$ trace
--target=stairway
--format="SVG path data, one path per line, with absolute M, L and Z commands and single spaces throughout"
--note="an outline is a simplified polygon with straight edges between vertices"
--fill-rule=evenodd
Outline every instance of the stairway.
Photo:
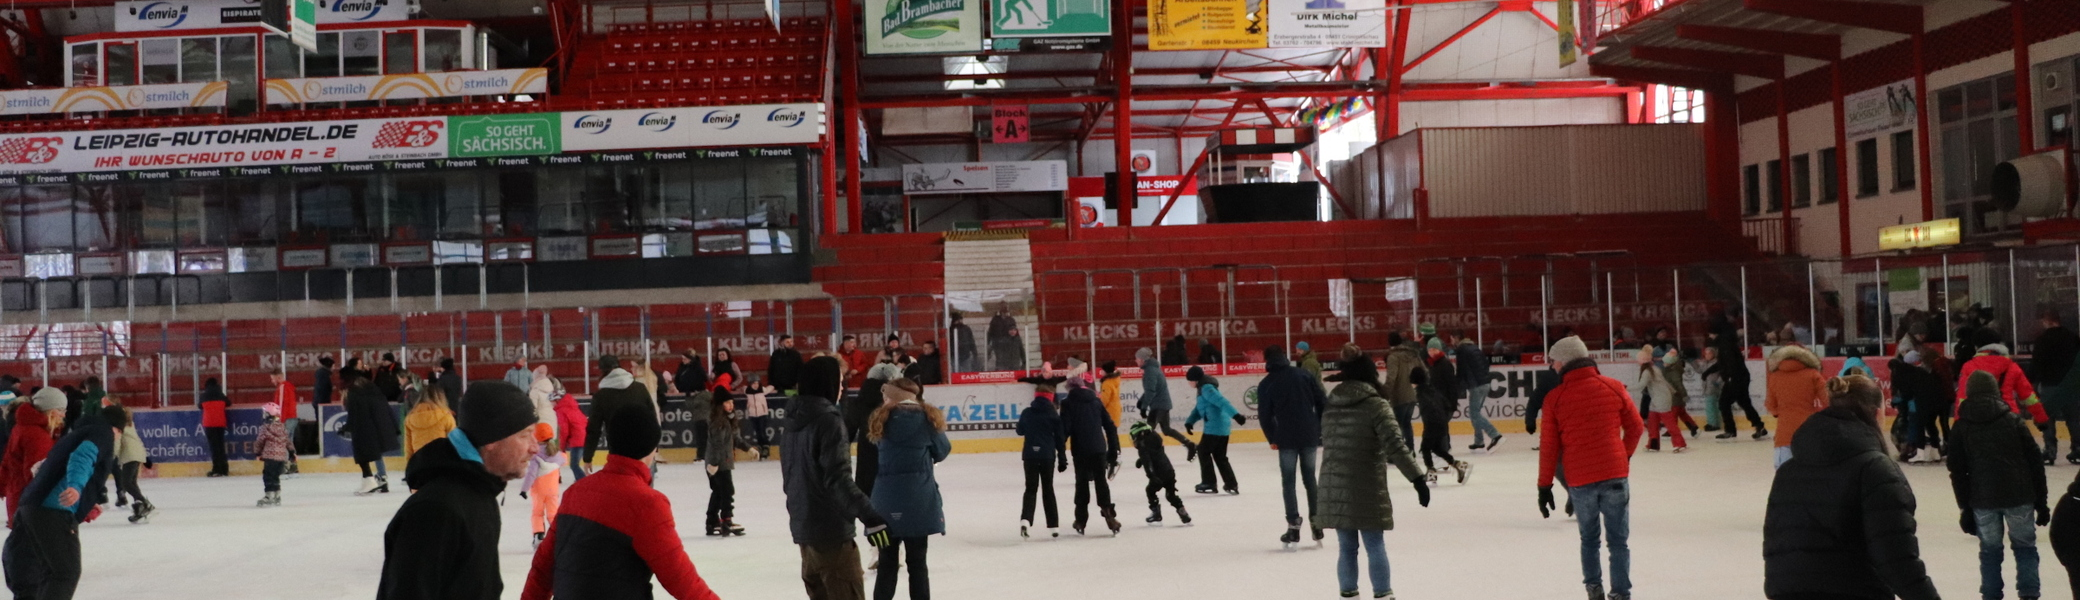
M 965 312 L 979 308 L 983 315 L 994 315 L 1006 308 L 1017 324 L 1023 348 L 1023 368 L 1034 368 L 1041 360 L 1038 330 L 1038 310 L 1035 302 L 1032 245 L 1022 232 L 973 232 L 948 235 L 944 248 L 944 287 L 949 302 Z M 975 328 L 978 344 L 988 345 L 984 339 L 988 319 L 978 315 L 967 320 Z M 1001 365 L 992 358 L 988 364 Z

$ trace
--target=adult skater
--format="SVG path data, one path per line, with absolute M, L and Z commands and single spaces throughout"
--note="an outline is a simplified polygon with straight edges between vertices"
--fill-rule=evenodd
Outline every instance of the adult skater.
M 1780 467 L 1795 455 L 1792 445 L 1795 434 L 1805 420 L 1827 406 L 1828 398 L 1825 380 L 1820 371 L 1820 360 L 1802 346 L 1791 345 L 1780 348 L 1770 354 L 1765 407 L 1777 420 L 1778 429 L 1775 441 L 1775 466 Z
M 152 461 L 128 410 L 122 409 L 120 404 L 111 404 L 119 409 L 120 420 L 117 414 L 105 412 L 111 425 L 120 430 L 115 443 L 115 463 L 112 474 L 116 481 L 117 494 L 116 507 L 124 507 L 127 495 L 134 514 L 128 518 L 131 523 L 146 523 L 155 510 L 153 505 L 141 492 L 138 482 L 141 469 L 148 468 Z
M 1968 396 L 1960 403 L 1947 464 L 1964 531 L 1977 535 L 1980 542 L 1981 597 L 2002 598 L 2004 587 L 2001 577 L 2004 537 L 2015 552 L 2017 591 L 2022 598 L 2036 598 L 2040 595 L 2039 558 L 2036 546 L 2036 526 L 2049 524 L 2051 517 L 2042 455 L 2027 424 L 2010 412 L 2000 398 L 1999 382 L 1989 373 L 1980 370 L 1967 377 Z
M 2048 533 L 2049 541 L 2060 564 L 2065 568 L 2074 598 L 2080 598 L 2080 477 L 2076 477 L 2063 492 L 2058 500 Z
M 1187 380 L 1192 383 L 1197 393 L 1194 407 L 1185 424 L 1185 431 L 1189 434 L 1197 423 L 1203 420 L 1206 424 L 1205 434 L 1201 437 L 1199 446 L 1203 458 L 1200 462 L 1201 482 L 1195 489 L 1196 493 L 1213 494 L 1223 490 L 1232 495 L 1239 494 L 1239 485 L 1228 457 L 1228 445 L 1232 430 L 1230 419 L 1242 420 L 1238 412 L 1219 390 L 1218 380 L 1205 374 L 1201 367 L 1194 366 L 1187 373 Z M 1223 486 L 1216 490 L 1216 474 Z
M 602 471 L 570 486 L 546 536 L 535 550 L 521 596 L 523 600 L 546 600 L 550 598 L 651 598 L 653 577 L 665 591 L 678 600 L 714 600 L 718 598 L 691 563 L 677 533 L 669 499 L 653 487 L 651 464 L 662 433 L 653 413 L 642 411 L 620 411 L 606 427 L 609 458 Z
M 1180 442 L 1186 450 L 1187 462 L 1195 460 L 1198 445 L 1172 427 L 1170 420 L 1170 412 L 1173 406 L 1163 369 L 1163 364 L 1157 361 L 1154 352 L 1145 347 L 1137 350 L 1134 358 L 1142 370 L 1142 393 L 1136 406 L 1143 417 L 1164 435 Z
M 1557 469 L 1565 471 L 1568 498 L 1575 508 L 1581 543 L 1581 562 L 1587 596 L 1593 600 L 1605 600 L 1604 574 L 1599 559 L 1603 537 L 1608 539 L 1610 571 L 1609 600 L 1628 600 L 1631 587 L 1629 539 L 1629 463 L 1644 431 L 1642 420 L 1623 384 L 1602 374 L 1580 337 L 1569 336 L 1556 343 L 1546 355 L 1550 363 L 1557 366 L 1563 382 L 1546 395 L 1539 435 L 1538 509 L 1546 519 L 1554 508 L 1552 486 Z
M 2030 373 L 2033 384 L 2040 393 L 2046 408 L 2053 421 L 2045 426 L 2043 456 L 2045 464 L 2052 464 L 2058 456 L 2056 425 L 2060 420 L 2066 424 L 2068 437 L 2075 441 L 2066 457 L 2069 462 L 2080 465 L 2080 379 L 2070 376 L 2075 359 L 2080 357 L 2080 337 L 2062 325 L 2062 318 L 2056 309 L 2045 311 L 2040 317 L 2040 324 L 2043 328 L 2034 345 Z
M 1309 343 L 1305 341 L 1297 342 L 1295 347 L 1296 353 L 1291 361 L 1294 365 L 1307 372 L 1317 385 L 1321 385 L 1322 369 L 1319 357 L 1312 351 Z
M 879 362 L 868 368 L 868 374 L 862 382 L 856 395 L 843 403 L 843 416 L 848 438 L 856 443 L 854 483 L 864 492 L 871 495 L 878 478 L 879 465 L 878 446 L 867 439 L 865 431 L 872 414 L 886 403 L 883 390 L 889 382 L 901 377 L 900 370 L 893 363 Z
M 705 361 L 695 349 L 688 347 L 681 353 L 681 362 L 673 375 L 673 384 L 680 393 L 690 397 L 697 394 L 711 392 L 713 387 L 708 384 L 709 377 Z
M 930 594 L 927 547 L 928 536 L 945 534 L 944 502 L 934 475 L 935 465 L 951 454 L 951 445 L 945 433 L 945 414 L 922 399 L 922 386 L 908 379 L 895 379 L 882 388 L 887 403 L 875 411 L 868 423 L 867 439 L 880 446 L 881 478 L 870 498 L 876 511 L 888 516 L 889 544 L 881 547 L 874 593 L 875 600 L 892 600 L 901 568 L 907 567 L 909 596 L 914 600 L 929 600 Z
M 81 551 L 78 527 L 99 516 L 98 505 L 105 501 L 105 486 L 112 463 L 115 430 L 104 416 L 121 408 L 105 407 L 81 415 L 70 432 L 53 444 L 29 485 L 20 492 L 26 499 L 14 515 L 13 528 L 0 551 L 8 587 L 19 600 L 68 600 L 74 596 L 81 574 Z
M 353 445 L 353 458 L 362 472 L 362 482 L 355 494 L 364 496 L 376 493 L 388 493 L 386 454 L 399 449 L 400 430 L 395 414 L 379 389 L 368 378 L 355 378 L 350 382 L 345 401 L 346 419 L 340 430 L 348 433 Z
M 1977 349 L 1973 357 L 1960 367 L 1958 391 L 1960 397 L 1964 397 L 1967 391 L 1964 383 L 1973 372 L 1990 372 L 1999 383 L 2001 397 L 2011 411 L 2024 416 L 2040 427 L 2048 424 L 2049 418 L 2025 372 L 2009 355 L 2009 349 L 2003 344 L 1997 331 L 1990 328 L 1975 329 L 1973 342 Z
M 318 366 L 313 372 L 313 392 L 312 396 L 314 404 L 320 405 L 334 402 L 334 384 L 333 373 L 334 359 L 329 356 L 320 356 L 318 360 Z
M 1769 437 L 1769 433 L 1753 403 L 1751 395 L 1752 379 L 1745 356 L 1729 337 L 1723 344 L 1706 348 L 1715 359 L 1713 365 L 1703 374 L 1720 377 L 1722 383 L 1719 398 L 1719 416 L 1723 429 L 1714 439 L 1731 440 L 1738 438 L 1738 429 L 1733 417 L 1733 410 L 1737 406 L 1742 409 L 1753 430 L 1752 439 L 1759 440 Z
M 530 457 L 538 452 L 534 436 L 535 415 L 524 391 L 502 381 L 479 381 L 469 386 L 460 402 L 460 425 L 445 438 L 428 444 L 409 461 L 404 480 L 413 492 L 394 515 L 384 533 L 384 559 L 377 594 L 377 600 L 496 600 L 503 591 L 498 554 L 501 520 L 498 498 L 509 481 L 522 477 Z
M 1905 600 L 1935 600 L 1940 598 L 1919 556 L 1914 514 L 1915 499 L 1906 478 L 1884 451 L 1878 415 L 1882 401 L 1877 383 L 1866 377 L 1854 376 L 1831 381 L 1830 406 L 1799 425 L 1792 458 L 1776 470 L 1765 515 L 1763 550 L 1765 566 L 1764 592 L 1768 598 L 1899 598 Z
M 1434 466 L 1433 457 L 1442 457 L 1448 468 L 1455 471 L 1457 483 L 1464 484 L 1470 477 L 1470 462 L 1456 460 L 1450 452 L 1451 446 L 1450 420 L 1457 409 L 1457 399 L 1460 393 L 1459 380 L 1439 338 L 1432 338 L 1426 344 L 1429 370 L 1418 388 L 1420 406 L 1424 428 L 1421 447 L 1424 462 L 1429 471 L 1430 481 L 1435 481 L 1440 470 Z
M 503 380 L 508 383 L 523 391 L 528 390 L 533 378 L 528 359 L 524 354 L 515 359 L 513 365 L 504 375 Z
M 1452 351 L 1460 387 L 1466 395 L 1466 414 L 1473 425 L 1474 441 L 1469 450 L 1485 450 L 1492 454 L 1501 445 L 1502 435 L 1485 415 L 1484 404 L 1488 397 L 1491 376 L 1488 359 L 1473 339 L 1462 335 L 1459 343 Z
M 1044 501 L 1045 522 L 1050 538 L 1058 537 L 1058 509 L 1053 484 L 1054 473 L 1068 470 L 1068 455 L 1066 451 L 1067 432 L 1056 406 L 1053 383 L 1042 377 L 1027 377 L 1018 381 L 1036 385 L 1035 397 L 1029 406 L 1023 410 L 1014 431 L 1024 439 L 1021 454 L 1025 477 L 1020 526 L 1020 537 L 1029 539 L 1033 523 L 1036 494 Z
M 648 388 L 636 381 L 635 376 L 622 367 L 618 356 L 604 355 L 598 359 L 597 364 L 603 376 L 592 398 L 591 410 L 587 422 L 581 464 L 586 465 L 592 464 L 598 447 L 602 439 L 602 429 L 615 413 L 622 410 L 632 410 L 655 414 L 655 406 Z
M 462 376 L 457 370 L 455 360 L 449 357 L 442 357 L 438 363 L 438 372 L 434 378 L 434 383 L 438 386 L 449 401 L 457 401 L 463 396 L 464 388 L 464 382 Z
M 228 427 L 227 411 L 229 402 L 216 378 L 207 378 L 204 383 L 198 398 L 198 406 L 201 411 L 201 424 L 205 433 L 211 460 L 211 469 L 207 472 L 206 477 L 225 477 L 229 475 L 229 469 L 226 442 Z M 63 395 L 55 389 L 47 386 L 43 389 Z
M 1075 512 L 1072 529 L 1080 535 L 1084 534 L 1089 516 L 1089 505 L 1094 487 L 1101 518 L 1115 536 L 1121 529 L 1111 497 L 1109 481 L 1117 468 L 1120 449 L 1116 423 L 1112 421 L 1099 400 L 1089 388 L 1080 384 L 1070 388 L 1061 406 L 1062 418 L 1069 437 L 1071 456 L 1076 479 Z
M 4 495 L 9 527 L 13 527 L 13 521 L 25 496 L 22 492 L 38 474 L 34 467 L 48 455 L 57 438 L 56 434 L 63 421 L 64 395 L 55 388 L 45 387 L 32 394 L 28 402 L 12 402 L 15 417 L 4 455 L 0 460 L 0 495 Z
M 1287 530 L 1281 538 L 1287 544 L 1298 542 L 1301 523 L 1296 488 L 1296 469 L 1299 481 L 1305 488 L 1308 519 L 1312 525 L 1313 540 L 1321 542 L 1324 528 L 1314 522 L 1317 497 L 1316 454 L 1321 444 L 1322 415 L 1327 399 L 1320 381 L 1308 370 L 1290 365 L 1282 348 L 1274 346 L 1265 348 L 1266 374 L 1257 386 L 1258 412 L 1261 427 L 1269 445 L 1278 455 Z
M 796 348 L 793 335 L 781 335 L 778 342 L 779 346 L 774 349 L 769 358 L 766 376 L 767 382 L 781 394 L 792 395 L 797 386 L 804 359 Z
M 1413 424 L 1419 401 L 1417 386 L 1426 381 L 1428 372 L 1420 343 L 1408 340 L 1399 331 L 1388 333 L 1389 348 L 1384 357 L 1386 370 L 1381 388 L 1381 396 L 1388 400 L 1402 429 L 1402 438 L 1406 441 L 1418 440 L 1414 435 Z M 1355 356 L 1365 356 L 1364 351 L 1354 344 L 1345 344 L 1340 361 L 1349 361 Z
M 781 458 L 783 485 L 793 541 L 799 546 L 802 562 L 801 573 L 809 600 L 857 600 L 865 597 L 858 546 L 853 542 L 855 520 L 866 526 L 867 540 L 877 548 L 890 544 L 886 520 L 874 510 L 870 499 L 852 480 L 843 421 L 829 399 L 841 393 L 842 364 L 836 357 L 820 356 L 808 361 L 801 376 L 800 391 L 788 406 Z
M 1329 394 L 1321 424 L 1323 455 L 1321 493 L 1313 525 L 1336 530 L 1339 542 L 1337 570 L 1340 595 L 1347 598 L 1358 596 L 1358 552 L 1364 547 L 1374 598 L 1393 598 L 1389 566 L 1382 533 L 1393 528 L 1393 510 L 1387 482 L 1387 465 L 1392 464 L 1415 488 L 1419 505 L 1427 507 L 1431 496 L 1424 473 L 1419 469 L 1388 404 L 1378 388 L 1378 373 L 1371 360 L 1361 354 L 1339 362 L 1339 372 L 1330 377 L 1337 385 Z

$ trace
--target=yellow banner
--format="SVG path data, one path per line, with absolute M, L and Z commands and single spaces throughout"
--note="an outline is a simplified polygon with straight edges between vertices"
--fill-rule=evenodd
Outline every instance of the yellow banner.
M 1961 237 L 1960 219 L 1953 218 L 1919 223 L 1882 227 L 1880 233 L 1880 250 L 1890 250 L 1924 248 L 1959 244 Z
M 1559 66 L 1564 67 L 1569 66 L 1578 61 L 1576 8 L 1573 0 L 1558 0 L 1556 9 L 1557 15 L 1559 54 Z
M 1264 48 L 1268 46 L 1265 7 L 1268 3 L 1261 0 L 1149 0 L 1149 47 L 1153 50 L 1199 50 Z

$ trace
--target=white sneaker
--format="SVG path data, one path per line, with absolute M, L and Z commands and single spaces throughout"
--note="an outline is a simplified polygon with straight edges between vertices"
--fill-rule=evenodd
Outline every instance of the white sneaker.
M 1688 451 L 1688 446 L 1680 446 L 1676 447 L 1672 450 L 1672 453 L 1677 454 L 1684 453 Z
M 1049 538 L 1059 538 L 1060 536 L 1059 529 L 1051 526 L 1048 530 Z

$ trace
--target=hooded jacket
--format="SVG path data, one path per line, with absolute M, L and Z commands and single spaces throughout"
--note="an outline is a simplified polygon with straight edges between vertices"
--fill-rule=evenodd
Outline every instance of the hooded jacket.
M 1980 371 L 1967 379 L 1968 396 L 1958 406 L 1959 417 L 1952 428 L 1946 461 L 1958 506 L 1964 509 L 2001 509 L 2019 507 L 2048 506 L 2047 485 L 2041 451 L 2029 426 L 2010 411 L 2001 400 L 1998 385 L 1990 375 Z
M 1266 351 L 1266 375 L 1257 386 L 1258 416 L 1267 441 L 1275 447 L 1297 449 L 1318 447 L 1321 443 L 1321 422 L 1327 399 L 1319 379 L 1303 368 L 1290 365 L 1283 352 L 1274 348 Z
M 572 394 L 564 393 L 558 399 L 554 408 L 557 418 L 557 430 L 564 438 L 560 442 L 565 449 L 584 448 L 589 438 L 587 434 L 588 420 Z
M 2009 352 L 2006 346 L 1997 343 L 1981 346 L 1977 354 L 1962 366 L 1959 375 L 1958 391 L 1959 397 L 1966 397 L 1966 382 L 1974 372 L 1987 372 L 1993 375 L 1997 381 L 2001 397 L 2013 412 L 2026 415 L 2031 421 L 2040 424 L 2049 422 L 2049 418 L 2026 374 L 2021 367 L 2008 357 Z
M 549 425 L 552 429 L 553 437 L 560 438 L 564 437 L 564 432 L 558 428 L 554 412 L 555 400 L 555 382 L 547 373 L 545 365 L 535 370 L 529 387 L 523 388 L 534 408 L 538 423 Z M 450 403 L 457 403 L 460 398 L 449 398 Z
M 855 536 L 854 520 L 873 526 L 886 522 L 873 508 L 870 498 L 859 489 L 853 478 L 844 425 L 829 399 L 804 393 L 792 399 L 787 410 L 787 418 L 781 442 L 781 467 L 792 536 L 796 544 L 826 544 L 848 542 Z
M 592 463 L 602 437 L 604 424 L 609 421 L 616 411 L 625 409 L 650 411 L 656 409 L 649 389 L 636 381 L 634 376 L 626 369 L 616 368 L 601 379 L 599 389 L 594 392 L 584 438 L 582 461 L 588 464 Z
M 1103 405 L 1089 389 L 1080 387 L 1071 389 L 1063 401 L 1060 408 L 1070 444 L 1070 450 L 1076 456 L 1088 456 L 1102 453 L 1115 463 L 1120 450 L 1116 424 L 1105 411 Z
M 1317 387 L 1321 387 L 1322 368 L 1320 360 L 1316 353 L 1309 349 L 1298 354 L 1293 361 L 1297 367 L 1307 372 L 1315 383 Z
M 1770 354 L 1765 409 L 1778 420 L 1774 447 L 1787 447 L 1792 445 L 1794 435 L 1806 419 L 1828 406 L 1828 394 L 1818 358 L 1805 348 L 1798 346 L 1784 346 Z
M 7 443 L 4 458 L 0 458 L 0 494 L 6 497 L 7 521 L 11 523 L 13 515 L 20 502 L 21 492 L 29 483 L 35 474 L 32 467 L 48 455 L 55 439 L 44 414 L 28 402 L 20 402 L 14 405 L 14 425 Z
M 934 475 L 934 465 L 944 460 L 951 452 L 951 445 L 945 433 L 934 428 L 921 405 L 906 404 L 895 407 L 886 413 L 887 419 L 882 428 L 883 437 L 877 442 L 879 450 L 879 469 L 871 499 L 876 511 L 887 516 L 890 536 L 896 538 L 916 538 L 945 533 L 946 528 L 942 497 Z
M 1393 530 L 1392 506 L 1388 491 L 1388 465 L 1394 465 L 1408 481 L 1420 481 L 1425 474 L 1417 465 L 1407 440 L 1403 440 L 1399 425 L 1387 400 L 1380 395 L 1375 384 L 1369 381 L 1342 381 L 1329 393 L 1322 419 L 1322 450 L 1319 491 L 1312 524 L 1327 529 Z
M 445 438 L 456 426 L 454 415 L 451 411 L 432 402 L 421 402 L 413 408 L 406 418 L 404 429 L 404 453 L 407 459 L 426 445 L 436 440 Z
M 1770 598 L 1809 597 L 1934 600 L 1939 597 L 1919 556 L 1913 492 L 1895 462 L 1884 454 L 1878 430 L 1846 409 L 1831 408 L 1815 414 L 1801 426 L 1791 459 L 1775 472 L 1764 523 L 1765 594 Z
M 1162 436 L 1151 427 L 1142 429 L 1130 436 L 1132 444 L 1137 451 L 1137 458 L 1133 466 L 1142 470 L 1151 484 L 1160 487 L 1174 486 L 1176 481 L 1174 468 L 1167 456 Z
M 408 461 L 404 480 L 413 492 L 395 513 L 384 534 L 384 559 L 377 595 L 378 600 L 497 600 L 503 591 L 498 548 L 501 521 L 498 497 L 505 487 L 505 481 L 487 471 L 478 452 L 457 429 L 448 436 L 425 445 Z
M 1103 377 L 1098 385 L 1098 394 L 1109 415 L 1116 423 L 1121 421 L 1123 407 L 1120 389 L 1121 377 L 1115 372 Z
M 1540 425 L 1540 460 L 1537 483 L 1539 487 L 1551 486 L 1557 469 L 1564 469 L 1567 485 L 1577 487 L 1609 480 L 1629 477 L 1629 460 L 1637 448 L 1645 429 L 1636 403 L 1617 380 L 1602 375 L 1592 360 L 1582 359 L 1563 366 L 1560 384 L 1545 396 Z
M 1066 460 L 1066 449 L 1067 435 L 1063 421 L 1050 397 L 1036 394 L 1034 400 L 1021 414 L 1014 431 L 1023 437 L 1022 460 L 1028 463 L 1038 463 L 1047 467 Z
M 1422 385 L 1417 386 L 1420 413 L 1426 429 L 1439 426 L 1434 424 L 1447 424 L 1458 409 L 1458 400 L 1463 393 L 1459 386 L 1460 380 L 1456 375 L 1454 364 L 1445 357 L 1441 356 L 1428 365 L 1428 372 Z
M 668 497 L 653 488 L 651 471 L 641 461 L 623 456 L 610 456 L 605 468 L 564 490 L 559 510 L 540 545 L 535 550 L 522 595 L 522 600 L 547 600 L 551 597 L 645 600 L 652 598 L 652 578 L 675 599 L 686 600 L 714 600 L 719 598 L 695 570 L 679 538 Z
M 709 379 L 708 371 L 704 364 L 704 359 L 697 355 L 684 358 L 674 374 L 674 385 L 680 393 L 689 395 L 711 391 L 711 387 L 708 383 Z
M 1137 405 L 1143 412 L 1164 411 L 1172 410 L 1173 404 L 1162 369 L 1162 365 L 1144 352 L 1137 352 L 1137 356 L 1141 357 L 1140 363 L 1143 392 Z
M 1217 380 L 1210 376 L 1205 376 L 1197 383 L 1198 392 L 1192 412 L 1188 415 L 1185 424 L 1188 429 L 1202 421 L 1206 422 L 1204 435 L 1229 436 L 1232 432 L 1233 420 L 1239 413 L 1232 403 L 1221 394 Z
M 1390 348 L 1385 355 L 1384 385 L 1379 390 L 1382 397 L 1395 407 L 1418 403 L 1418 395 L 1415 382 L 1420 376 L 1417 372 L 1427 372 L 1420 348 L 1413 343 L 1404 343 L 1403 345 Z
M 386 453 L 400 449 L 399 438 L 400 430 L 396 416 L 381 391 L 371 384 L 358 384 L 347 391 L 345 405 L 346 421 L 342 429 L 351 433 L 354 460 L 359 464 L 381 460 Z
M 94 413 L 87 413 L 82 415 L 74 428 L 51 445 L 47 454 L 35 459 L 43 463 L 20 493 L 23 501 L 32 505 L 69 512 L 74 524 L 83 523 L 97 506 L 106 501 L 106 481 L 114 462 L 114 429 Z M 58 496 L 67 488 L 77 489 L 80 497 L 69 510 L 58 503 Z M 13 504 L 17 501 L 10 495 L 8 503 Z

